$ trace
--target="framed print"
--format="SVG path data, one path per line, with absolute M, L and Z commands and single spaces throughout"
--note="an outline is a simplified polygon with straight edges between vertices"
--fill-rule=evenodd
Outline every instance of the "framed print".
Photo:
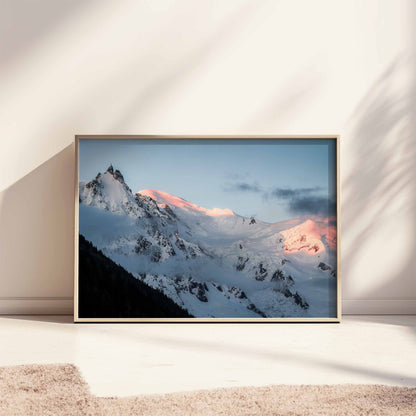
M 75 243 L 75 277 L 74 322 L 115 321 L 236 322 L 314 321 L 339 322 L 341 314 L 340 296 L 339 203 L 339 136 L 76 136 Z

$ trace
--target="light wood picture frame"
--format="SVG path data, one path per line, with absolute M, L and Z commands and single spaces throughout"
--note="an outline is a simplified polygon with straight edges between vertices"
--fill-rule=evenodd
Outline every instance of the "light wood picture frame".
M 221 136 L 195 135 L 76 135 L 75 140 L 76 155 L 75 182 L 75 225 L 74 322 L 341 322 L 340 211 L 339 160 L 339 135 L 255 135 Z

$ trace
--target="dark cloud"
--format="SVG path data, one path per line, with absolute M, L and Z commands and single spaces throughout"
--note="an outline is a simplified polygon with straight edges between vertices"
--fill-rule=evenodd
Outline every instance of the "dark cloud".
M 226 186 L 225 189 L 227 191 L 247 192 L 251 192 L 258 193 L 263 192 L 261 188 L 261 187 L 256 184 L 251 184 L 243 182 L 239 182 Z
M 272 190 L 269 194 L 270 196 L 275 197 L 281 199 L 294 199 L 301 198 L 307 195 L 317 192 L 322 189 L 319 187 L 314 187 L 312 188 L 276 188 Z
M 336 202 L 325 196 L 319 195 L 323 188 L 321 187 L 299 188 L 275 188 L 266 192 L 259 184 L 252 184 L 245 182 L 236 182 L 224 188 L 227 191 L 254 193 L 261 193 L 264 199 L 274 198 L 282 201 L 290 212 L 295 215 L 319 215 L 330 216 L 335 214 L 336 210 Z
M 336 210 L 336 203 L 332 200 L 325 197 L 317 196 L 306 196 L 304 197 L 295 197 L 289 200 L 288 205 L 289 210 L 293 213 L 297 215 L 323 215 L 327 216 L 334 215 Z
M 335 212 L 336 206 L 334 202 L 328 199 L 328 197 L 319 195 L 320 191 L 322 191 L 322 187 L 313 187 L 309 188 L 276 188 L 269 192 L 269 196 L 286 201 L 289 211 L 296 215 L 331 215 Z

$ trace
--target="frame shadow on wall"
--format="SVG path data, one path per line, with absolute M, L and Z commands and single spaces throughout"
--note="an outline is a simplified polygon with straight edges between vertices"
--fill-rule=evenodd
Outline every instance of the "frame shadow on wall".
M 71 313 L 72 307 L 73 283 L 73 240 L 74 206 L 73 202 L 74 176 L 74 144 L 71 144 L 28 174 L 0 193 L 0 260 L 2 276 L 8 276 L 0 281 L 0 313 L 37 313 L 42 314 L 54 311 L 58 313 Z

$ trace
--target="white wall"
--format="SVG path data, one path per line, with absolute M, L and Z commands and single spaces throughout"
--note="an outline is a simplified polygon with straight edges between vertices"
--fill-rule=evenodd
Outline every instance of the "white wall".
M 175 1 L 3 0 L 0 18 L 0 123 L 0 313 L 70 312 L 72 308 L 73 276 L 73 202 L 74 153 L 73 140 L 75 134 L 266 134 L 341 134 L 343 306 L 347 313 L 416 313 L 416 66 L 415 43 L 416 3 L 411 0 L 360 1 L 196 0 Z

